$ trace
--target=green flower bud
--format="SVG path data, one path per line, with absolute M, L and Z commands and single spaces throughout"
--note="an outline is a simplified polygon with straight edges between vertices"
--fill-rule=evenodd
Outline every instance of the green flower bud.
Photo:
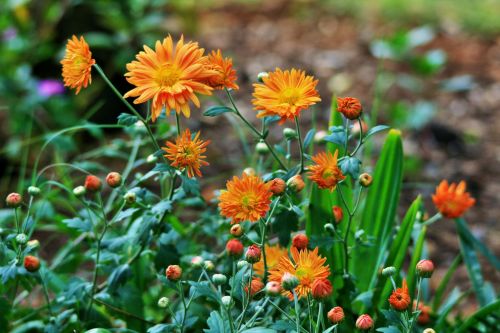
M 212 276 L 212 280 L 213 282 L 216 286 L 223 285 L 227 282 L 227 277 L 225 275 L 221 274 L 215 274 Z

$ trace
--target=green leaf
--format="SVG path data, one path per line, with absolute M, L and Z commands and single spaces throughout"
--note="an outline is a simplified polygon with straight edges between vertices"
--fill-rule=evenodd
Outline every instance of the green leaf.
M 175 332 L 176 325 L 174 324 L 158 324 L 148 329 L 147 333 L 168 333 Z
M 110 333 L 112 332 L 108 330 L 103 328 L 96 328 L 89 330 L 85 331 L 85 333 Z
M 199 182 L 194 178 L 190 178 L 183 175 L 181 175 L 182 183 L 181 185 L 186 194 L 190 194 L 194 196 L 198 196 L 200 193 L 200 189 Z
M 305 137 L 304 141 L 303 142 L 303 146 L 304 150 L 309 147 L 309 146 L 312 142 L 313 139 L 316 132 L 316 130 L 314 129 L 310 129 L 312 130 L 309 130 Z
M 115 292 L 119 286 L 125 284 L 131 274 L 131 272 L 130 268 L 128 264 L 124 264 L 119 266 L 115 269 L 113 271 L 110 275 L 108 279 L 108 291 L 111 293 Z
M 342 126 L 334 126 L 330 127 L 331 134 L 324 137 L 323 140 L 327 142 L 332 143 L 339 146 L 344 146 L 345 144 L 346 135 L 345 132 L 345 128 Z
M 254 328 L 247 329 L 243 331 L 240 332 L 242 333 L 276 333 L 278 332 L 274 329 L 267 328 L 263 327 L 252 327 Z
M 92 225 L 89 220 L 85 219 L 82 219 L 78 217 L 74 217 L 76 218 L 68 219 L 64 219 L 62 222 L 68 226 L 70 228 L 75 229 L 81 232 L 87 232 L 91 231 L 92 227 Z
M 388 333 L 401 333 L 401 331 L 395 326 L 388 326 L 390 327 L 385 327 L 377 328 L 376 330 L 377 332 Z
M 139 208 L 131 208 L 121 211 L 115 219 L 115 222 L 118 222 L 123 220 L 127 218 L 132 216 L 135 212 L 139 210 Z
M 130 126 L 134 125 L 138 120 L 137 116 L 125 113 L 121 113 L 117 118 L 118 119 L 118 123 L 119 125 Z
M 346 175 L 350 175 L 354 179 L 358 178 L 360 171 L 361 161 L 358 159 L 354 157 L 348 157 L 344 159 L 339 163 L 339 164 L 343 174 Z
M 204 330 L 205 333 L 224 333 L 229 332 L 229 324 L 224 321 L 221 316 L 217 311 L 211 311 L 209 319 L 208 317 L 207 323 L 209 328 Z
M 363 140 L 365 140 L 369 138 L 371 136 L 382 131 L 384 131 L 390 129 L 390 126 L 384 125 L 378 125 L 376 126 L 371 128 L 366 134 L 363 138 Z
M 493 317 L 494 322 L 496 322 L 498 327 L 499 320 L 494 318 L 498 318 L 498 313 L 500 310 L 500 300 L 496 300 L 496 301 L 485 306 L 481 308 L 467 319 L 461 326 L 456 329 L 453 333 L 467 333 L 473 331 L 472 328 L 477 324 L 481 322 L 486 320 L 489 316 Z M 492 332 L 495 331 L 497 333 L 500 327 L 495 330 L 490 331 Z
M 379 257 L 373 255 L 375 248 L 378 253 L 384 253 L 390 236 L 394 228 L 396 211 L 398 206 L 403 173 L 403 153 L 401 137 L 401 132 L 397 130 L 390 130 L 387 136 L 374 172 L 372 185 L 368 190 L 364 209 L 359 228 L 364 230 L 368 236 L 373 238 L 374 242 L 373 247 L 358 247 L 353 254 L 352 267 L 349 268 L 358 281 L 357 286 L 361 292 L 368 290 L 374 279 L 377 275 Z
M 433 307 L 433 312 L 437 312 L 439 307 L 441 303 L 442 298 L 452 276 L 459 266 L 459 265 L 462 261 L 462 256 L 459 254 L 454 260 L 448 269 L 445 275 L 442 279 L 434 295 L 434 299 L 432 309 Z
M 235 110 L 226 106 L 211 106 L 213 107 L 209 107 L 203 114 L 205 116 L 211 117 L 215 117 L 221 115 L 221 114 L 230 112 L 231 113 L 235 113 Z

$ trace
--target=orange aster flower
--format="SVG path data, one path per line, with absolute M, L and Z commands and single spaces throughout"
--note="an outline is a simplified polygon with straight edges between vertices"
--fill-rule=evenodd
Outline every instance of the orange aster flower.
M 318 92 L 315 88 L 318 82 L 313 76 L 306 76 L 305 72 L 300 70 L 295 69 L 282 71 L 278 67 L 275 72 L 270 72 L 267 77 L 263 77 L 263 84 L 255 83 L 252 103 L 255 109 L 260 112 L 256 116 L 260 118 L 268 116 L 277 116 L 281 117 L 280 124 L 284 123 L 287 119 L 292 120 L 300 115 L 301 111 L 315 104 L 321 100 Z
M 266 260 L 268 271 L 274 268 L 278 263 L 281 257 L 287 257 L 288 253 L 287 249 L 282 247 L 278 244 L 276 245 L 270 246 L 266 244 L 265 249 Z M 261 276 L 264 276 L 264 264 L 263 257 L 261 257 L 260 261 L 254 264 L 253 267 L 255 273 Z
M 201 177 L 200 167 L 209 165 L 209 163 L 203 160 L 207 157 L 202 154 L 206 152 L 206 147 L 210 142 L 210 140 L 204 141 L 199 139 L 200 132 L 196 133 L 193 139 L 189 129 L 186 129 L 182 135 L 177 137 L 175 143 L 168 141 L 166 143 L 167 147 L 161 148 L 167 153 L 163 156 L 172 161 L 171 165 L 182 170 L 186 169 L 189 178 L 196 176 Z
M 217 50 L 218 51 L 213 51 L 206 57 L 206 61 L 205 66 L 211 70 L 214 71 L 214 75 L 210 76 L 205 83 L 211 87 L 215 89 L 221 90 L 225 88 L 232 89 L 236 90 L 239 89 L 238 85 L 235 83 L 237 78 L 236 76 L 236 72 L 233 67 L 232 59 L 227 57 L 223 58 L 221 51 Z
M 241 178 L 234 176 L 232 180 L 226 182 L 227 189 L 222 191 L 219 197 L 219 207 L 221 211 L 221 215 L 232 219 L 232 223 L 238 223 L 247 220 L 255 222 L 266 215 L 270 207 L 272 193 L 269 188 L 269 184 L 264 183 L 260 177 L 256 176 L 250 176 L 244 173 Z
M 467 210 L 475 204 L 475 201 L 466 190 L 466 183 L 462 180 L 458 185 L 455 183 L 448 184 L 447 180 L 443 180 L 436 189 L 435 193 L 432 197 L 433 202 L 442 215 L 448 218 L 457 218 L 464 214 Z
M 402 288 L 398 288 L 392 292 L 391 296 L 389 298 L 389 302 L 392 308 L 398 311 L 405 311 L 410 305 L 411 300 L 410 298 L 409 291 L 407 286 L 406 279 L 404 279 L 402 284 Z
M 338 150 L 336 150 L 333 156 L 330 152 L 321 152 L 311 158 L 316 164 L 309 167 L 309 178 L 317 184 L 320 189 L 330 189 L 330 191 L 335 190 L 337 183 L 345 178 L 337 163 Z
M 64 57 L 60 63 L 62 64 L 62 74 L 65 86 L 76 89 L 75 95 L 79 93 L 82 87 L 85 88 L 91 83 L 91 68 L 95 63 L 88 45 L 82 35 L 79 40 L 74 34 L 68 41 L 66 48 L 66 52 Z
M 270 271 L 269 280 L 281 283 L 282 276 L 286 273 L 296 276 L 299 280 L 299 284 L 296 288 L 295 291 L 300 298 L 305 297 L 311 292 L 313 282 L 317 279 L 327 279 L 330 274 L 330 270 L 329 265 L 325 265 L 326 259 L 319 255 L 317 246 L 313 251 L 306 249 L 300 251 L 294 247 L 290 247 L 291 258 L 285 256 L 280 259 L 278 264 Z M 291 293 L 287 291 L 283 291 L 289 298 L 293 297 Z
M 178 114 L 183 113 L 186 117 L 190 117 L 190 111 L 189 101 L 192 101 L 195 106 L 200 107 L 200 103 L 196 94 L 211 95 L 212 88 L 204 82 L 215 73 L 205 66 L 206 58 L 203 54 L 205 49 L 199 47 L 197 42 L 185 42 L 182 36 L 175 46 L 170 35 L 161 42 L 157 41 L 154 50 L 145 45 L 143 50 L 136 55 L 136 59 L 126 66 L 128 71 L 125 75 L 128 82 L 137 87 L 125 93 L 124 97 L 137 97 L 133 102 L 137 104 L 152 100 L 152 120 L 156 121 L 164 106 L 168 110 L 175 110 Z

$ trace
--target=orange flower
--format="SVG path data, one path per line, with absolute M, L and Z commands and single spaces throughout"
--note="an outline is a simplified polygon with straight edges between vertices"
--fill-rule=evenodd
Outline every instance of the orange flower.
M 169 34 L 162 42 L 157 41 L 154 50 L 145 45 L 143 50 L 136 55 L 136 59 L 126 66 L 128 71 L 125 75 L 128 82 L 137 87 L 125 93 L 124 97 L 137 97 L 133 102 L 137 104 L 152 100 L 152 119 L 154 123 L 162 111 L 164 106 L 167 110 L 167 115 L 169 110 L 175 110 L 178 114 L 183 113 L 186 117 L 190 117 L 190 111 L 189 101 L 192 101 L 195 106 L 200 107 L 200 103 L 196 94 L 211 95 L 212 88 L 204 82 L 215 73 L 205 66 L 206 58 L 203 54 L 205 49 L 199 47 L 197 42 L 185 42 L 182 36 L 174 47 L 172 38 Z
M 432 309 L 428 306 L 420 302 L 418 305 L 418 310 L 421 311 L 417 319 L 417 322 L 421 325 L 427 325 L 430 321 L 431 320 L 430 316 Z M 413 309 L 415 312 L 416 308 L 416 301 L 414 301 L 413 304 Z
M 264 288 L 265 286 L 261 279 L 259 278 L 254 277 L 251 282 L 250 285 L 250 293 L 249 292 L 249 284 L 245 285 L 244 290 L 247 295 L 250 294 L 250 296 L 251 297 L 252 297 Z
M 361 114 L 362 110 L 362 106 L 360 102 L 357 98 L 350 97 L 346 97 L 344 98 L 337 98 L 337 110 L 343 114 L 347 119 L 354 120 L 358 118 Z
M 336 150 L 333 156 L 330 152 L 322 152 L 312 157 L 312 159 L 316 164 L 309 167 L 310 174 L 309 179 L 317 183 L 317 184 L 320 189 L 330 189 L 330 191 L 335 190 L 337 183 L 345 178 L 337 163 L 338 150 Z
M 282 248 L 279 244 L 272 246 L 266 244 L 265 249 L 266 261 L 268 270 L 273 269 L 278 263 L 282 256 L 288 257 L 288 252 L 286 248 Z M 253 267 L 255 273 L 261 276 L 264 276 L 264 264 L 262 256 L 260 261 L 254 264 Z
M 210 142 L 209 140 L 205 141 L 199 139 L 200 132 L 196 133 L 193 140 L 190 130 L 186 129 L 182 136 L 177 136 L 175 143 L 168 141 L 166 143 L 167 147 L 162 148 L 167 154 L 163 155 L 172 162 L 171 165 L 182 170 L 187 169 L 188 178 L 194 177 L 195 173 L 199 177 L 201 177 L 200 167 L 209 165 L 209 163 L 203 160 L 207 157 L 202 154 L 206 151 L 206 147 Z
M 443 180 L 436 189 L 436 193 L 432 197 L 433 202 L 442 215 L 448 218 L 457 218 L 464 214 L 467 210 L 475 204 L 475 199 L 471 198 L 469 193 L 465 192 L 466 188 L 466 183 L 462 180 L 458 185 L 455 183 L 448 184 L 447 180 Z
M 238 85 L 235 83 L 236 79 L 236 72 L 233 68 L 232 59 L 227 57 L 223 58 L 221 51 L 217 50 L 218 51 L 213 51 L 208 55 L 206 59 L 205 66 L 211 70 L 214 71 L 214 75 L 210 76 L 205 82 L 206 84 L 215 89 L 221 90 L 225 88 L 232 89 L 236 90 L 239 89 Z
M 300 70 L 295 69 L 283 71 L 277 67 L 275 72 L 268 73 L 268 76 L 263 77 L 263 84 L 254 84 L 254 92 L 253 96 L 255 97 L 252 102 L 256 110 L 260 111 L 256 116 L 260 118 L 268 116 L 277 116 L 281 117 L 280 124 L 284 123 L 287 119 L 292 120 L 300 115 L 301 111 L 315 104 L 321 100 L 317 91 L 315 88 L 318 82 L 311 76 L 306 76 L 305 72 Z
M 299 279 L 299 284 L 295 290 L 295 291 L 299 297 L 306 297 L 311 291 L 313 282 L 318 279 L 327 279 L 330 274 L 330 269 L 328 265 L 325 265 L 326 259 L 319 255 L 317 246 L 313 251 L 306 249 L 300 251 L 294 247 L 290 247 L 291 259 L 287 256 L 282 257 L 274 268 L 270 270 L 269 280 L 274 281 L 281 282 L 282 276 L 286 273 L 291 274 Z M 290 292 L 285 291 L 284 293 L 291 299 L 292 295 Z
M 226 182 L 227 190 L 222 190 L 219 199 L 219 207 L 223 216 L 232 218 L 232 223 L 238 223 L 247 220 L 255 222 L 266 215 L 270 207 L 272 193 L 269 189 L 269 185 L 263 182 L 261 178 L 257 176 L 250 176 L 244 173 L 241 178 L 234 176 L 232 180 Z
M 398 288 L 394 291 L 393 292 L 389 298 L 389 302 L 392 308 L 393 308 L 398 311 L 405 311 L 409 306 L 411 301 L 408 288 L 407 285 L 405 278 L 403 281 L 402 288 Z
M 331 283 L 328 279 L 315 279 L 313 283 L 311 289 L 311 293 L 313 298 L 317 300 L 321 300 L 325 299 L 331 295 L 333 289 Z
M 76 89 L 75 95 L 79 93 L 82 87 L 85 88 L 91 83 L 91 68 L 95 63 L 88 45 L 82 35 L 79 40 L 74 34 L 66 46 L 66 52 L 64 57 L 60 63 L 62 64 L 62 74 L 65 86 Z

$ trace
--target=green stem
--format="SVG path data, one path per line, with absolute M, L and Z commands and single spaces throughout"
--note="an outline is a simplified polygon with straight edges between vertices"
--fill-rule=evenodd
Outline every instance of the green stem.
M 359 140 L 357 145 L 355 149 L 348 155 L 351 157 L 355 155 L 362 145 L 363 143 L 363 137 L 362 122 L 360 118 L 358 118 L 359 128 L 360 126 L 359 132 L 360 130 Z
M 298 117 L 295 116 L 294 118 L 296 127 L 296 130 L 298 135 L 298 139 L 300 155 L 300 172 L 298 173 L 303 173 L 304 169 L 304 158 L 303 145 L 301 132 L 299 124 Z
M 414 322 L 418 320 L 417 319 L 420 313 L 419 309 L 419 305 L 421 293 L 421 288 L 422 280 L 423 280 L 420 276 L 418 279 L 417 296 L 414 316 L 412 316 L 412 320 L 410 324 L 410 326 L 408 332 L 411 332 Z
M 295 314 L 296 318 L 295 323 L 296 321 L 296 328 L 297 332 L 300 332 L 300 327 L 301 329 L 300 322 L 300 309 L 297 295 L 294 289 L 292 289 L 292 293 L 294 298 L 295 310 Z
M 309 293 L 307 296 L 308 313 L 309 317 L 309 331 L 312 332 L 313 328 L 313 323 L 312 308 L 311 297 Z
M 423 221 L 422 225 L 427 226 L 428 226 L 436 222 L 442 218 L 442 214 L 440 213 L 436 213 L 436 214 L 424 222 Z
M 337 188 L 338 188 L 339 195 L 348 213 L 348 222 L 346 232 L 344 236 L 343 244 L 344 250 L 344 257 L 345 261 L 344 270 L 344 274 L 348 274 L 349 268 L 349 264 L 348 243 L 348 239 L 352 222 L 352 219 L 354 215 L 354 213 L 350 211 L 350 210 L 344 198 L 342 192 L 340 184 Z
M 320 325 L 321 319 L 323 315 L 323 303 L 321 302 L 319 302 L 319 306 L 317 320 L 315 330 L 314 332 L 317 333 L 319 333 L 320 329 Z

